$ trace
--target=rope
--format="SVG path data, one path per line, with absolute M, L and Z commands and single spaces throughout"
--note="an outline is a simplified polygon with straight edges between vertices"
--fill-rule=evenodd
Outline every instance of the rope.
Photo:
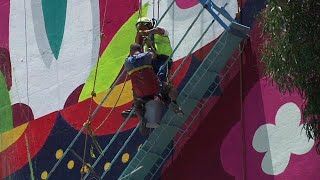
M 240 94 L 240 117 L 242 133 L 242 146 L 243 162 L 242 168 L 243 174 L 243 178 L 246 179 L 246 146 L 245 129 L 245 122 L 243 116 L 243 103 L 242 105 L 243 97 L 243 76 L 242 72 L 243 64 L 243 58 L 241 54 L 240 61 Z
M 167 59 L 164 64 L 163 67 L 166 67 L 168 63 L 172 57 L 173 55 L 181 44 L 182 42 L 185 38 L 195 23 L 198 19 L 205 9 L 204 6 L 197 15 L 196 17 L 188 28 L 184 35 L 183 36 L 180 40 L 177 45 L 174 49 L 173 51 Z M 181 67 L 180 68 L 181 64 L 178 69 L 175 71 L 174 76 L 180 71 Z M 160 71 L 156 74 L 158 75 L 160 75 L 158 74 L 162 71 L 158 70 Z M 171 77 L 169 82 L 173 79 Z
M 24 0 L 24 23 L 25 21 L 24 27 L 25 33 L 24 31 L 25 39 L 25 51 L 26 71 L 27 69 L 26 73 L 27 93 L 27 103 L 28 107 L 30 103 L 29 94 L 29 77 L 28 60 L 28 44 L 27 27 L 27 16 L 26 1 Z M 32 180 L 36 179 L 34 177 L 34 173 L 32 165 L 30 150 L 30 148 L 27 136 L 25 133 L 25 139 L 27 151 L 28 160 L 29 164 L 30 172 L 30 177 Z M 27 114 L 27 120 L 30 116 L 30 111 L 28 111 Z M 24 115 L 26 116 L 25 111 L 23 110 Z M 25 108 L 21 108 L 23 109 Z M 21 107 L 21 104 L 20 105 Z
M 93 132 L 95 132 L 99 129 L 101 128 L 101 127 L 106 121 L 114 110 L 117 105 L 119 101 L 123 91 L 125 87 L 128 75 L 127 73 L 124 81 L 124 83 L 120 92 L 116 101 L 114 105 L 107 116 L 106 117 L 102 122 Z
M 129 115 L 119 128 L 117 132 L 109 142 L 109 143 L 97 159 L 93 165 L 92 168 L 93 169 L 102 157 L 104 154 L 108 149 L 120 132 L 126 123 L 127 123 L 134 111 L 131 111 L 131 113 Z M 172 6 L 176 0 L 173 0 L 173 1 L 169 6 L 160 19 L 157 23 L 158 25 L 160 22 L 167 13 Z M 139 15 L 141 18 L 141 10 L 142 4 L 141 0 L 140 1 Z M 85 180 L 88 177 L 89 173 L 86 174 L 84 178 Z M 95 112 L 90 116 L 93 117 L 98 108 L 97 108 Z M 103 100 L 100 104 L 101 104 L 105 101 Z M 109 93 L 113 90 L 111 90 L 107 93 Z M 118 79 L 117 82 L 120 78 L 120 75 Z M 138 127 L 137 125 L 136 129 Z M 116 84 L 115 82 L 114 85 Z M 106 97 L 108 96 L 107 94 Z
M 153 15 L 152 19 L 155 19 L 155 0 L 153 0 Z
M 26 65 L 26 75 L 27 91 L 26 89 L 27 93 L 27 101 L 28 107 L 30 102 L 29 95 L 29 77 L 28 60 L 28 45 L 27 28 L 27 18 L 26 5 L 26 1 L 24 0 L 24 19 L 25 23 L 24 27 L 25 33 L 24 31 L 25 37 L 25 49 Z M 28 117 L 30 117 L 30 111 L 28 111 Z
M 92 169 L 94 169 L 96 165 L 100 160 L 101 158 L 108 149 L 118 135 L 121 130 L 123 127 L 127 122 L 131 116 L 134 111 L 131 111 L 131 112 L 124 123 L 121 125 L 117 132 L 109 142 L 109 143 L 98 158 L 94 164 L 93 163 Z M 190 30 L 195 22 L 196 22 L 200 15 L 204 10 L 204 7 L 199 13 L 195 20 L 194 21 L 189 27 L 187 31 L 182 39 L 178 44 L 176 48 L 173 52 L 172 55 L 180 45 L 182 41 L 186 36 L 186 35 Z M 159 23 L 163 18 L 168 11 L 171 7 L 175 1 L 175 0 L 170 4 L 170 5 L 163 15 L 162 16 L 158 22 Z M 83 178 L 86 179 L 88 177 L 89 173 Z M 165 63 L 168 63 L 168 59 L 167 62 Z M 138 127 L 139 126 L 135 127 L 138 128 Z M 125 147 L 125 146 L 126 145 L 122 146 Z M 106 173 L 105 171 L 104 175 Z M 132 132 L 133 133 L 136 131 Z
M 183 59 L 181 63 L 177 68 L 173 75 L 171 77 L 169 82 L 170 82 L 176 77 L 178 73 L 184 65 L 186 62 L 186 61 L 190 56 L 196 47 L 200 42 L 204 36 L 208 31 L 210 27 L 215 21 L 215 19 L 214 19 L 207 28 L 197 41 L 189 52 L 187 56 Z M 170 59 L 169 57 L 166 62 L 166 65 L 169 61 Z M 180 42 L 178 44 L 179 46 L 182 40 L 180 40 Z M 217 14 L 220 15 L 220 13 Z M 204 10 L 203 8 L 202 10 Z M 172 56 L 171 54 L 170 58 L 171 56 Z
M 104 155 L 108 149 L 109 149 L 111 145 L 115 140 L 118 136 L 122 130 L 123 128 L 127 123 L 134 112 L 134 110 L 132 110 L 129 115 L 121 125 L 117 131 L 109 142 L 107 146 L 104 148 L 102 152 L 92 166 L 92 169 L 94 169 L 97 164 L 98 164 L 100 160 Z M 85 175 L 84 179 L 86 179 L 89 175 L 90 171 Z M 136 126 L 136 128 L 140 127 L 138 126 L 140 125 Z
M 244 111 L 242 102 L 243 100 L 243 55 L 241 51 L 240 62 L 240 101 L 240 117 L 242 133 L 242 155 L 243 153 L 242 167 L 243 179 L 247 179 L 247 170 L 246 172 L 247 165 L 246 160 L 247 156 L 246 143 L 245 131 L 246 132 L 244 115 L 243 113 Z M 240 9 L 241 7 L 242 9 L 242 0 L 240 0 L 239 8 L 238 9 L 238 13 L 240 16 L 239 20 L 241 24 L 242 22 L 242 13 Z M 240 43 L 240 47 L 243 46 L 243 48 L 245 47 L 245 43 L 242 42 L 242 45 Z
M 135 127 L 135 128 L 125 142 L 116 155 L 110 163 L 110 164 L 109 168 L 105 171 L 104 172 L 101 177 L 102 180 L 103 178 L 106 174 L 111 168 L 115 161 L 116 161 L 120 154 L 126 146 L 130 141 L 133 136 L 138 129 L 139 127 L 139 125 Z
M 90 115 L 92 103 L 92 98 L 96 96 L 95 90 L 96 84 L 98 73 L 99 64 L 100 60 L 99 55 L 99 50 L 98 52 L 98 58 L 97 60 L 95 73 L 94 77 L 93 88 L 91 94 L 91 99 L 89 113 L 89 117 Z M 99 49 L 101 49 L 101 40 L 105 37 L 104 32 L 103 34 L 105 24 L 106 16 L 108 1 L 109 0 L 106 0 L 105 6 L 103 19 L 102 23 L 102 27 L 100 29 L 100 45 Z M 89 121 L 91 120 L 90 118 Z
M 158 22 L 157 20 L 157 23 L 155 27 L 158 26 L 168 12 L 174 4 L 176 1 L 177 0 L 173 0 L 166 10 L 163 14 L 159 20 Z
M 29 103 L 30 105 L 29 90 L 29 78 L 28 59 L 28 43 L 27 30 L 26 32 L 27 26 L 27 19 L 26 4 L 25 0 L 24 1 L 24 26 L 25 44 L 26 70 L 26 74 L 27 90 L 26 88 L 27 96 L 27 104 L 30 108 Z M 29 165 L 30 171 L 30 179 L 34 180 L 34 173 L 32 165 L 30 150 L 30 147 L 27 136 L 25 133 L 25 139 L 27 151 Z M 12 68 L 12 77 L 14 80 L 15 85 L 17 90 L 19 91 L 20 88 L 19 87 L 17 80 L 15 76 L 15 68 Z M 23 116 L 28 120 L 29 120 L 30 115 L 30 111 L 26 111 L 28 112 L 26 114 L 25 108 L 21 108 Z M 16 93 L 18 97 L 19 101 L 19 106 L 22 107 L 20 93 Z M 2 58 L 6 57 L 2 54 L 0 54 Z M 6 75 L 5 73 L 3 74 L 5 78 L 6 80 Z M 6 69 L 3 71 L 6 72 Z M 11 172 L 10 169 L 9 172 Z
M 116 81 L 112 86 L 109 91 L 97 107 L 92 113 L 90 116 L 90 114 L 92 106 L 93 95 L 94 96 L 96 95 L 94 91 L 96 83 L 97 76 L 97 72 L 99 65 L 99 57 L 97 61 L 97 66 L 96 68 L 94 81 L 93 90 L 91 94 L 91 99 L 88 116 L 89 116 L 87 121 L 82 128 L 78 133 L 71 143 L 69 145 L 66 150 L 63 154 L 62 156 L 56 163 L 49 173 L 47 177 L 48 180 L 49 178 L 56 169 L 57 167 L 61 162 L 71 148 L 84 130 L 86 128 L 88 129 L 89 126 L 91 121 L 96 114 L 98 112 L 102 105 L 106 100 L 109 96 L 112 90 L 114 89 L 116 82 L 119 82 L 123 75 L 123 71 Z M 106 17 L 107 5 L 107 0 L 106 3 L 102 27 L 104 27 Z M 92 137 L 93 141 L 97 147 L 98 151 L 99 150 L 99 146 L 95 140 L 93 136 Z M 87 135 L 86 133 L 85 147 L 86 149 L 87 139 Z M 100 44 L 100 49 L 101 47 L 101 42 Z M 102 36 L 99 38 L 103 37 L 105 36 Z M 84 155 L 85 157 L 85 152 Z
M 81 176 L 81 180 L 83 179 L 83 174 L 85 170 L 86 164 L 85 160 L 86 156 L 87 142 L 88 136 L 86 133 L 85 137 L 85 141 L 83 153 L 82 163 L 82 167 L 80 171 Z
M 152 178 L 163 164 L 177 144 L 181 140 L 185 133 L 190 128 L 197 116 L 201 111 L 204 106 L 205 108 L 206 103 L 208 102 L 209 98 L 207 98 L 203 104 L 201 109 L 199 110 L 198 111 L 196 115 L 194 115 L 191 121 L 186 128 L 185 127 L 184 133 L 182 133 L 176 142 L 177 142 L 171 149 L 168 153 L 166 157 L 164 158 L 163 159 L 160 165 L 157 165 L 157 167 L 156 171 L 151 178 L 152 180 Z M 207 90 L 209 91 L 211 95 L 215 92 L 217 88 L 222 81 L 229 72 L 231 68 L 235 63 L 237 59 L 241 56 L 242 52 L 243 52 L 244 46 L 240 47 L 240 48 L 238 56 L 235 58 L 232 56 L 230 59 L 234 60 L 231 65 L 230 65 L 225 73 L 221 78 L 221 80 L 217 83 L 215 87 L 211 92 L 211 90 Z M 163 129 L 161 133 L 160 133 L 158 137 L 155 141 L 156 142 L 161 136 L 164 133 L 165 129 Z M 142 162 L 146 155 L 146 154 L 150 152 L 151 148 L 145 153 L 145 156 L 139 161 Z M 171 118 L 167 124 L 167 125 L 171 123 L 171 121 L 175 118 Z M 213 60 L 210 65 L 214 62 Z M 139 166 L 140 164 L 140 163 L 136 165 Z M 192 91 L 193 91 L 196 89 L 194 88 Z M 153 146 L 154 144 L 150 145 Z M 196 86 L 197 85 L 193 86 L 196 87 Z M 187 99 L 186 97 L 185 100 Z
M 49 179 L 52 174 L 56 169 L 58 166 L 62 161 L 66 155 L 70 150 L 71 148 L 82 133 L 84 131 L 85 127 L 84 125 L 79 132 L 78 132 L 76 136 L 69 145 L 66 150 L 63 154 L 62 156 L 56 163 L 49 173 L 47 179 Z M 122 72 L 115 82 L 113 84 L 110 89 L 110 90 L 105 96 L 98 106 L 96 107 L 95 111 L 91 114 L 90 119 L 91 119 L 95 116 L 102 106 L 103 102 L 104 103 L 111 93 L 115 86 L 120 81 L 123 76 L 125 72 L 126 71 L 122 71 Z
M 157 3 L 158 8 L 157 21 L 159 20 L 160 14 L 160 0 L 158 0 Z
M 84 160 L 72 149 L 70 149 L 71 152 L 78 160 L 82 162 Z M 99 178 L 99 177 L 96 173 L 96 172 L 92 170 L 94 175 L 98 180 Z M 89 168 L 90 168 L 90 167 L 89 166 Z
M 142 0 L 139 0 L 139 17 L 137 18 L 141 18 L 142 16 Z
M 198 39 L 196 43 L 195 43 L 193 47 L 189 52 L 187 57 L 186 55 L 186 59 L 185 57 L 184 62 L 192 52 L 193 50 L 201 40 L 208 31 L 212 25 L 215 21 L 216 20 L 212 20 L 211 22 L 206 29 Z M 172 153 L 171 152 L 175 147 L 178 142 L 179 142 L 182 137 L 181 135 L 180 138 L 176 140 L 176 142 L 171 149 L 171 150 L 168 154 L 168 155 Z M 187 128 L 188 129 L 191 125 L 193 121 L 192 120 Z M 164 129 L 161 134 L 160 132 L 160 134 L 158 138 L 164 133 Z M 205 104 L 208 100 L 208 99 L 203 103 Z M 145 156 L 140 160 L 142 161 L 145 157 Z M 169 125 L 172 119 L 168 122 Z M 148 152 L 147 153 L 149 152 L 151 148 L 150 148 Z M 215 90 L 214 88 L 213 93 Z M 138 167 L 140 164 L 139 162 Z M 161 167 L 161 166 L 162 165 L 158 166 Z
M 101 32 L 103 32 L 106 18 L 106 14 L 107 10 L 108 0 L 106 0 L 106 2 L 105 6 L 103 19 L 102 23 Z
M 198 40 L 197 42 L 189 53 L 188 57 L 192 52 L 193 50 L 197 45 L 203 37 L 204 35 L 209 29 L 214 22 L 216 20 L 213 20 L 209 26 L 208 26 L 206 30 Z M 174 76 L 171 78 L 174 78 L 181 67 L 184 63 L 182 63 L 176 71 Z M 194 121 L 192 121 L 187 128 L 188 129 L 192 123 Z M 183 133 L 180 138 L 179 138 L 177 142 L 179 142 L 179 141 L 183 135 Z M 169 57 L 166 62 L 167 63 L 169 61 L 170 57 Z M 169 155 L 172 150 L 174 147 L 170 150 L 170 151 L 168 155 Z M 182 61 L 184 62 L 187 58 L 187 57 Z M 235 60 L 239 58 L 239 56 L 235 59 Z M 178 42 L 178 46 L 180 45 Z M 173 51 L 174 52 L 170 55 L 173 56 L 171 55 L 175 52 Z M 172 119 L 171 119 L 169 123 L 170 123 Z M 138 167 L 140 164 L 139 162 Z M 188 32 L 189 31 L 185 32 L 188 33 Z M 234 64 L 233 62 L 232 66 Z M 166 156 L 165 160 L 167 158 Z M 161 165 L 163 163 L 162 161 Z M 161 166 L 162 165 L 158 166 L 161 167 Z M 214 92 L 213 90 L 212 93 Z M 161 135 L 158 137 L 159 138 Z M 149 148 L 149 150 L 148 153 L 150 150 Z M 142 161 L 141 159 L 140 161 Z M 241 52 L 242 54 L 242 51 Z M 206 104 L 206 101 L 205 102 Z M 144 160 L 144 157 L 143 158 Z
M 84 149 L 82 165 L 83 170 L 85 169 L 86 163 L 85 161 L 86 157 L 86 153 L 88 137 L 87 138 L 88 134 L 89 133 L 97 149 L 100 150 L 99 148 L 100 146 L 96 140 L 95 140 L 93 132 L 92 132 L 90 127 L 90 123 L 92 119 L 90 118 L 92 109 L 93 102 L 93 98 L 96 97 L 95 86 L 96 88 L 96 83 L 98 75 L 99 61 L 100 63 L 99 56 L 99 50 L 98 52 L 98 58 L 97 60 L 95 72 L 93 86 L 89 105 L 88 118 L 87 122 L 84 125 L 84 127 L 87 128 L 88 133 L 86 133 L 85 138 Z M 106 0 L 105 6 L 103 19 L 102 23 L 102 27 L 100 29 L 100 45 L 99 49 L 101 49 L 101 41 L 105 36 L 103 32 L 105 23 L 106 17 L 107 8 L 108 0 Z M 83 172 L 82 172 L 81 173 L 81 180 L 83 177 Z M 82 170 L 81 168 L 81 172 Z
M 31 180 L 32 180 L 36 179 L 34 177 L 34 173 L 32 165 L 30 150 L 30 147 L 28 141 L 27 134 L 25 134 L 25 139 L 27 151 L 27 155 L 29 164 L 30 172 L 30 176 Z

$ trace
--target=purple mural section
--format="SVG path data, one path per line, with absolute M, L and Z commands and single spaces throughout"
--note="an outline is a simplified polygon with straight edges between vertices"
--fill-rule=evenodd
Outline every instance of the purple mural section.
M 12 105 L 13 117 L 13 123 L 14 127 L 16 127 L 23 124 L 28 122 L 34 119 L 33 113 L 30 107 L 26 105 L 21 103 L 17 103 L 17 104 Z
M 281 94 L 270 78 L 261 78 L 254 86 L 246 97 L 243 104 L 243 120 L 239 119 L 237 124 L 233 126 L 224 139 L 220 150 L 222 163 L 225 170 L 237 179 L 242 179 L 244 176 L 247 179 L 262 179 L 266 180 L 277 179 L 311 179 L 314 177 L 320 178 L 320 176 L 308 173 L 302 173 L 298 171 L 299 167 L 301 163 L 310 164 L 309 170 L 315 170 L 319 168 L 317 163 L 319 160 L 315 150 L 311 150 L 314 143 L 305 137 L 305 133 L 301 128 L 301 113 L 298 108 L 303 102 L 300 96 L 296 93 L 290 94 Z M 282 164 L 288 164 L 281 169 L 280 165 L 275 161 L 282 161 Z M 263 132 L 260 129 L 267 125 L 268 127 L 267 131 Z M 298 137 L 292 132 L 298 131 Z M 296 118 L 293 114 L 297 114 Z M 267 156 L 271 153 L 271 157 Z
M 8 49 L 0 47 L 0 62 L 1 60 L 0 66 L 0 70 L 4 76 L 5 78 L 8 89 L 9 90 L 11 89 L 12 83 L 12 79 L 11 66 L 10 55 Z M 0 29 L 2 28 L 0 25 Z
M 101 33 L 103 34 L 102 37 L 100 47 L 100 55 L 101 55 L 108 45 L 116 33 L 125 22 L 131 17 L 132 13 L 133 12 L 138 10 L 139 8 L 139 0 L 119 0 L 115 1 L 105 0 L 100 0 L 100 25 Z
M 0 47 L 7 49 L 9 48 L 9 24 L 10 0 L 2 0 L 0 6 Z
M 179 8 L 183 9 L 187 9 L 196 5 L 199 3 L 199 0 L 187 0 L 189 1 L 183 0 L 176 0 L 176 3 Z
M 10 5 L 10 1 L 8 0 L 2 0 L 0 6 L 0 70 L 3 74 L 6 80 L 7 85 L 9 90 L 11 88 L 12 84 L 11 71 L 11 67 L 9 49 L 9 23 Z

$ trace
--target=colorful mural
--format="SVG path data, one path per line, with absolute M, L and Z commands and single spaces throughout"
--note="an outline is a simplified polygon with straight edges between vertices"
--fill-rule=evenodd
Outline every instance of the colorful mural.
M 87 172 L 99 154 L 93 141 L 86 130 L 80 134 L 68 154 L 63 158 L 63 154 L 89 117 L 105 96 L 121 72 L 124 60 L 129 52 L 129 45 L 134 42 L 136 30 L 135 23 L 139 16 L 147 16 L 159 19 L 173 1 L 169 0 L 154 1 L 148 0 L 101 0 L 97 1 L 79 0 L 1 0 L 0 6 L 0 179 L 45 179 L 57 161 L 64 158 L 49 179 L 80 179 L 83 172 Z M 281 94 L 271 79 L 263 76 L 263 66 L 260 61 L 259 46 L 263 40 L 256 16 L 265 6 L 266 1 L 250 0 L 223 0 L 214 2 L 219 6 L 223 6 L 234 19 L 240 9 L 240 23 L 251 27 L 250 36 L 240 60 L 238 61 L 213 95 L 203 96 L 209 102 L 183 140 L 179 143 L 171 157 L 157 176 L 162 179 L 278 179 L 319 179 L 319 157 L 313 148 L 314 142 L 306 138 L 301 121 L 301 106 L 304 100 L 297 94 Z M 132 103 L 131 81 L 123 77 L 91 122 L 91 126 L 97 142 L 102 148 L 106 147 L 124 121 L 120 114 L 124 110 L 130 108 Z M 90 175 L 93 179 L 110 169 L 106 178 L 116 180 L 146 139 L 137 132 L 111 167 L 111 161 L 138 123 L 137 118 L 132 118 L 124 127 L 115 141 Z M 202 7 L 197 0 L 177 0 L 158 25 L 167 29 L 173 47 L 177 47 L 180 40 Z M 224 30 L 218 23 L 214 24 L 196 47 L 173 82 L 181 90 Z M 205 10 L 174 54 L 174 71 L 213 19 Z

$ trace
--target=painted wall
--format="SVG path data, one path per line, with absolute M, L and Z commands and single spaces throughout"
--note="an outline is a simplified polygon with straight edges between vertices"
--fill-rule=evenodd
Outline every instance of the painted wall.
M 172 1 L 162 0 L 157 6 L 157 1 L 143 0 L 140 12 L 139 0 L 102 0 L 98 1 L 76 0 L 2 0 L 0 6 L 0 160 L 1 165 L 0 179 L 45 179 L 52 168 L 62 155 L 93 111 L 101 101 L 121 71 L 123 62 L 128 53 L 129 45 L 134 42 L 135 32 L 135 23 L 140 14 L 159 19 Z M 263 1 L 246 0 L 222 0 L 215 3 L 220 6 L 224 6 L 233 18 L 241 8 L 241 22 L 251 28 L 249 41 L 245 45 L 243 54 L 234 66 L 213 95 L 203 97 L 209 102 L 189 132 L 176 148 L 173 155 L 162 170 L 161 179 L 281 179 L 320 179 L 318 172 L 320 168 L 319 157 L 313 148 L 314 142 L 306 138 L 301 122 L 301 105 L 303 101 L 298 94 L 281 94 L 269 78 L 263 76 L 263 66 L 260 62 L 259 46 L 262 42 L 261 29 L 255 17 L 265 5 Z M 103 106 L 92 121 L 92 128 L 101 147 L 105 147 L 124 121 L 120 115 L 121 111 L 130 108 L 132 101 L 131 84 L 129 80 L 122 79 Z M 110 163 L 138 122 L 138 119 L 131 119 L 96 167 L 95 173 L 100 176 L 106 169 L 111 168 L 107 175 L 111 179 L 116 179 L 136 152 L 145 139 L 137 133 L 111 167 Z M 197 0 L 178 0 L 159 24 L 168 30 L 173 48 L 177 46 L 180 40 L 202 7 Z M 92 165 L 95 159 L 90 156 L 90 150 L 99 155 L 86 131 L 79 136 L 72 148 L 75 154 L 69 152 L 52 175 L 52 179 L 81 179 L 80 171 L 83 165 L 82 159 L 86 153 L 85 160 Z M 174 82 L 180 91 L 224 30 L 216 21 L 188 59 Z M 174 54 L 175 70 L 213 19 L 205 10 Z M 97 93 L 97 97 L 91 98 L 92 91 Z

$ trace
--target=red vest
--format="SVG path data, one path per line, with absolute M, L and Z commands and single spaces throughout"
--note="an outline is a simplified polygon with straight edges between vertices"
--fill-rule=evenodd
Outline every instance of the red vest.
M 157 77 L 154 72 L 152 68 L 145 68 L 138 71 L 133 72 L 130 76 L 132 83 L 133 91 L 136 96 L 141 97 L 147 96 L 154 95 L 158 94 L 160 89 L 159 88 L 159 82 Z
M 159 92 L 160 87 L 159 86 L 159 81 L 152 67 L 152 55 L 148 53 L 139 53 L 141 54 L 136 54 L 127 58 L 125 62 L 125 68 L 128 72 L 130 78 L 131 78 L 133 90 L 134 95 L 142 98 L 146 96 L 157 95 Z

